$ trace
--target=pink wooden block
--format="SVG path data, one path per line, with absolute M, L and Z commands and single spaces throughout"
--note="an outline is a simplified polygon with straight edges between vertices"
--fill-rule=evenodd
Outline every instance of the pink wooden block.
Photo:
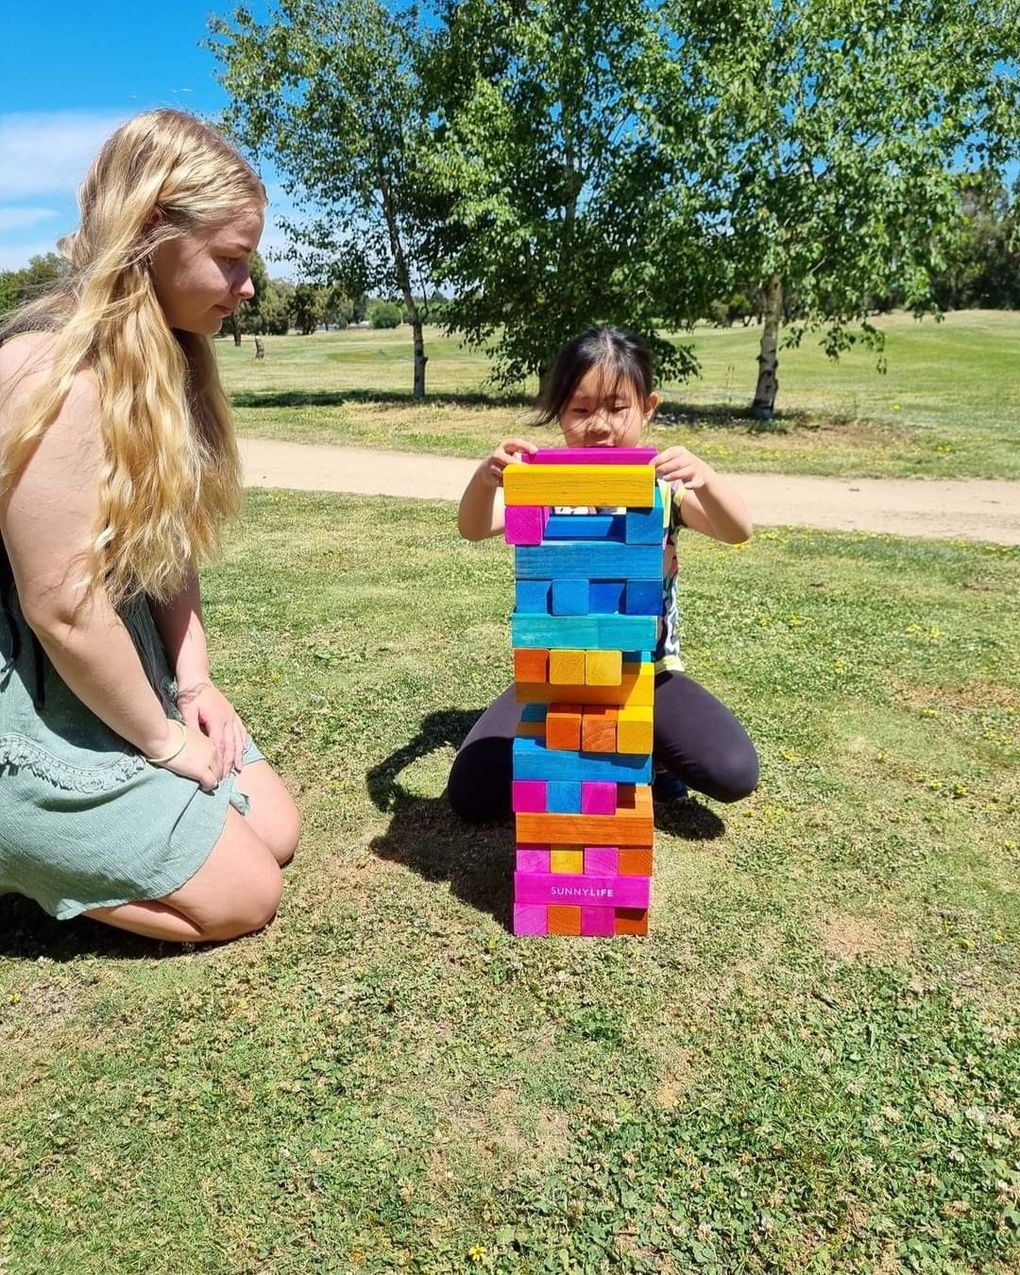
M 549 513 L 547 508 L 540 506 L 511 506 L 505 510 L 505 542 L 511 545 L 534 546 L 541 545 Z
M 599 464 L 638 465 L 649 464 L 657 454 L 656 448 L 609 448 L 579 448 L 541 449 L 525 459 L 536 464 Z
M 512 784 L 512 808 L 514 813 L 547 813 L 547 782 L 540 780 L 514 780 Z
M 550 855 L 549 848 L 529 845 L 518 845 L 516 849 L 516 870 L 528 873 L 550 873 Z
M 584 847 L 584 875 L 603 875 L 612 876 L 618 874 L 619 862 L 619 856 L 618 847 Z
M 581 935 L 595 937 L 612 937 L 615 933 L 615 909 L 610 907 L 586 906 L 581 908 Z
M 650 878 L 635 876 L 591 876 L 571 874 L 554 874 L 542 875 L 516 872 L 514 880 L 515 902 L 521 904 L 595 905 L 612 908 L 648 908 L 650 899 Z
M 545 905 L 528 905 L 514 904 L 513 933 L 519 936 L 546 936 L 548 932 L 547 911 Z M 611 914 L 613 909 L 604 909 Z
M 614 816 L 617 812 L 617 786 L 616 782 L 590 781 L 582 781 L 581 812 L 585 814 Z

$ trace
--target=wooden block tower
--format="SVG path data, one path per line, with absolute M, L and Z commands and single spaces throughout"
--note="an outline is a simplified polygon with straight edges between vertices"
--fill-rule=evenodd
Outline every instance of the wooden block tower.
M 506 541 L 516 547 L 516 606 L 511 620 L 517 701 L 523 706 L 513 753 L 513 802 L 517 840 L 513 927 L 515 934 L 605 936 L 646 933 L 651 884 L 653 829 L 651 792 L 654 677 L 652 658 L 661 621 L 663 550 L 667 515 L 651 463 L 655 450 L 598 448 L 541 451 L 505 469 Z M 607 509 L 617 512 L 555 514 L 556 507 Z

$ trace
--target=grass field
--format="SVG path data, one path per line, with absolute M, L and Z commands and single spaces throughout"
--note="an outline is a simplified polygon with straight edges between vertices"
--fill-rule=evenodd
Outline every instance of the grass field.
M 207 1275 L 378 1272 L 816 1272 L 1014 1273 L 1020 1266 L 1020 899 L 1020 631 L 1002 605 L 1020 589 L 1020 552 L 988 546 L 770 530 L 736 550 L 697 538 L 684 547 L 688 667 L 743 717 L 763 756 L 761 789 L 735 809 L 698 801 L 660 819 L 652 932 L 647 941 L 517 941 L 506 933 L 512 847 L 509 828 L 471 830 L 455 822 L 441 794 L 455 746 L 508 676 L 509 556 L 501 546 L 457 543 L 449 504 L 254 492 L 222 563 L 204 577 L 215 672 L 302 804 L 306 827 L 278 920 L 264 935 L 222 948 L 175 954 L 83 922 L 57 926 L 23 900 L 0 899 L 0 1269 L 13 1275 Z
M 660 423 L 649 432 L 654 442 L 682 441 L 719 468 L 739 472 L 783 472 L 869 476 L 1020 477 L 1020 378 L 1018 374 L 1020 314 L 977 310 L 951 314 L 940 324 L 899 315 L 877 321 L 887 334 L 888 373 L 877 373 L 874 353 L 857 349 L 834 363 L 824 357 L 814 338 L 781 353 L 779 419 L 764 431 L 742 414 L 753 393 L 759 329 L 699 327 L 693 337 L 704 376 L 684 386 L 664 386 L 665 408 Z M 525 431 L 532 385 L 521 386 L 520 395 L 499 395 L 486 383 L 490 368 L 484 356 L 431 329 L 427 331 L 429 397 L 417 406 L 411 401 L 412 355 L 409 328 L 392 331 L 353 330 L 266 339 L 266 361 L 255 364 L 250 338 L 238 349 L 225 341 L 217 343 L 225 381 L 234 399 L 242 431 L 253 435 L 482 457 L 505 435 Z

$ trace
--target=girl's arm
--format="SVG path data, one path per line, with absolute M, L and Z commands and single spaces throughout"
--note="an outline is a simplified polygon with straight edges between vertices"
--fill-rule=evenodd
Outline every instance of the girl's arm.
M 147 679 L 132 638 L 101 587 L 84 599 L 80 581 L 83 558 L 89 547 L 98 518 L 99 476 L 104 457 L 97 421 L 98 397 L 94 377 L 84 369 L 77 374 L 67 399 L 0 508 L 0 528 L 10 559 L 24 616 L 56 670 L 77 698 L 119 735 L 149 757 L 164 757 L 180 742 L 179 728 L 168 720 L 159 699 Z M 193 732 L 187 732 L 187 742 L 170 767 L 212 790 L 219 772 L 213 745 Z M 6 409 L 34 388 L 47 365 L 19 378 L 16 394 L 4 405 Z M 0 378 L 6 382 L 16 350 L 4 350 Z
M 519 439 L 507 439 L 502 442 L 490 456 L 479 465 L 463 494 L 458 511 L 458 530 L 465 539 L 476 541 L 500 534 L 505 528 L 505 508 L 501 491 L 503 470 L 522 452 L 534 453 L 537 449 L 533 444 Z
M 203 621 L 200 588 L 197 573 L 192 567 L 179 593 L 167 603 L 149 602 L 153 617 L 162 638 L 178 684 L 178 707 L 186 723 L 208 736 L 217 747 L 220 757 L 220 777 L 225 778 L 230 771 L 240 772 L 247 739 L 247 731 L 230 701 L 212 684 Z
M 749 539 L 752 533 L 752 522 L 744 501 L 734 487 L 705 462 L 683 447 L 672 447 L 659 454 L 654 460 L 657 476 L 672 483 L 681 482 L 685 490 L 679 512 L 685 526 L 715 539 L 732 544 L 741 543 Z

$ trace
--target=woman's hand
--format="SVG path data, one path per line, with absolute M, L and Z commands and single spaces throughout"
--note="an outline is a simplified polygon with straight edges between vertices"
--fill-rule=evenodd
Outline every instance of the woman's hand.
M 657 477 L 672 483 L 679 481 L 686 489 L 694 490 L 705 488 L 716 472 L 712 467 L 682 446 L 673 446 L 658 454 L 653 461 Z
M 513 463 L 521 453 L 534 454 L 538 449 L 534 444 L 517 438 L 510 438 L 502 441 L 489 458 L 483 462 L 480 471 L 486 477 L 488 485 L 494 488 L 502 487 L 503 473 L 508 464 Z
M 164 762 L 149 757 L 150 764 L 159 766 L 196 783 L 205 791 L 212 792 L 220 782 L 222 766 L 220 754 L 213 741 L 197 729 L 184 726 L 174 719 L 168 719 L 165 746 L 154 757 L 168 757 Z M 184 734 L 183 746 L 179 746 L 181 730 Z
M 231 771 L 239 773 L 242 767 L 242 758 L 247 742 L 247 731 L 229 700 L 209 682 L 205 681 L 179 688 L 177 704 L 189 731 L 200 732 L 214 746 L 217 756 L 218 779 L 224 779 Z

